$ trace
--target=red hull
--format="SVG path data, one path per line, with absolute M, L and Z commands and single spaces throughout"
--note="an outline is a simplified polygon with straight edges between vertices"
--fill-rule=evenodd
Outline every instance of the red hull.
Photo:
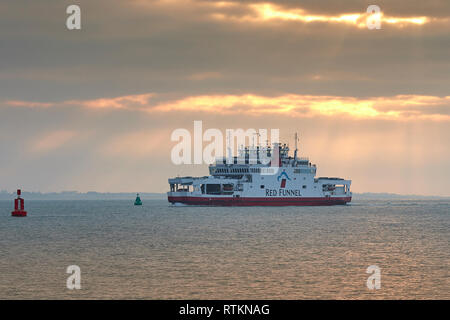
M 200 197 L 177 197 L 169 196 L 168 201 L 173 204 L 176 203 L 180 203 L 190 205 L 220 206 L 319 206 L 344 205 L 351 201 L 351 197 L 319 198 L 257 198 L 253 197 L 237 198 Z
M 21 217 L 25 217 L 27 215 L 27 211 L 20 210 L 16 210 L 12 212 L 12 216 Z

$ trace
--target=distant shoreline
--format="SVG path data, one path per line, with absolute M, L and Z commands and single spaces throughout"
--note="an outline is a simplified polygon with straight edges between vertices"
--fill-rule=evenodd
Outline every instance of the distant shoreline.
M 50 193 L 32 192 L 26 192 L 22 192 L 22 198 L 29 200 L 134 200 L 136 196 L 136 193 L 110 193 L 90 192 L 82 193 L 74 191 L 54 192 Z M 410 199 L 423 200 L 450 200 L 450 196 L 435 196 L 413 195 L 405 195 L 389 193 L 353 193 L 353 200 L 364 199 L 391 199 L 406 200 Z M 166 193 L 147 193 L 139 193 L 142 199 L 157 200 L 163 200 L 167 199 Z M 15 198 L 17 194 L 4 191 L 0 191 L 0 200 L 10 200 Z
M 108 193 L 92 192 L 82 193 L 74 191 L 58 192 L 47 193 L 35 192 L 30 192 L 22 191 L 22 198 L 29 200 L 128 200 L 132 199 L 133 201 L 136 197 L 136 193 Z M 166 193 L 138 193 L 142 199 L 166 199 Z M 10 200 L 16 197 L 16 193 L 0 192 L 0 200 Z

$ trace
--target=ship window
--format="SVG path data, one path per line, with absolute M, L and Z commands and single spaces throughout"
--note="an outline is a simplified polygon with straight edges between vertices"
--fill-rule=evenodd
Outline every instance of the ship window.
M 265 186 L 264 185 L 260 185 L 260 188 L 263 189 L 264 189 Z
M 219 184 L 207 184 L 206 187 L 206 193 L 209 194 L 220 194 L 221 192 L 221 185 Z
M 305 189 L 308 187 L 305 185 L 303 185 L 302 188 Z

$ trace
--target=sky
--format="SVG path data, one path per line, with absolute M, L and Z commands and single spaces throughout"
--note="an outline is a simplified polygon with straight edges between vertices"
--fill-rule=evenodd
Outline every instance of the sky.
M 318 176 L 338 176 L 352 180 L 352 191 L 450 196 L 450 0 L 333 1 L 329 0 L 283 1 L 118 0 L 40 1 L 5 0 L 0 3 L 0 189 L 13 190 L 20 187 L 28 191 L 166 192 L 168 188 L 167 178 L 179 175 L 207 175 L 207 165 L 174 165 L 171 160 L 171 149 L 177 144 L 169 138 L 175 129 L 184 128 L 192 132 L 195 120 L 202 120 L 204 129 L 280 129 L 281 140 L 293 145 L 295 131 L 300 135 L 300 156 L 307 156 L 318 166 Z M 66 7 L 76 3 L 81 9 L 81 30 L 67 30 Z M 368 30 L 366 9 L 371 3 L 380 6 L 381 29 Z

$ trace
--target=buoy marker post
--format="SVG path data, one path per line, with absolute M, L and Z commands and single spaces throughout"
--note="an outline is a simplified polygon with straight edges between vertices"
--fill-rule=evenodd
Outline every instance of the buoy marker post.
M 12 216 L 19 217 L 24 217 L 27 215 L 27 211 L 24 210 L 24 199 L 21 198 L 21 191 L 19 188 L 17 191 L 17 197 L 14 201 L 14 211 L 12 211 Z

